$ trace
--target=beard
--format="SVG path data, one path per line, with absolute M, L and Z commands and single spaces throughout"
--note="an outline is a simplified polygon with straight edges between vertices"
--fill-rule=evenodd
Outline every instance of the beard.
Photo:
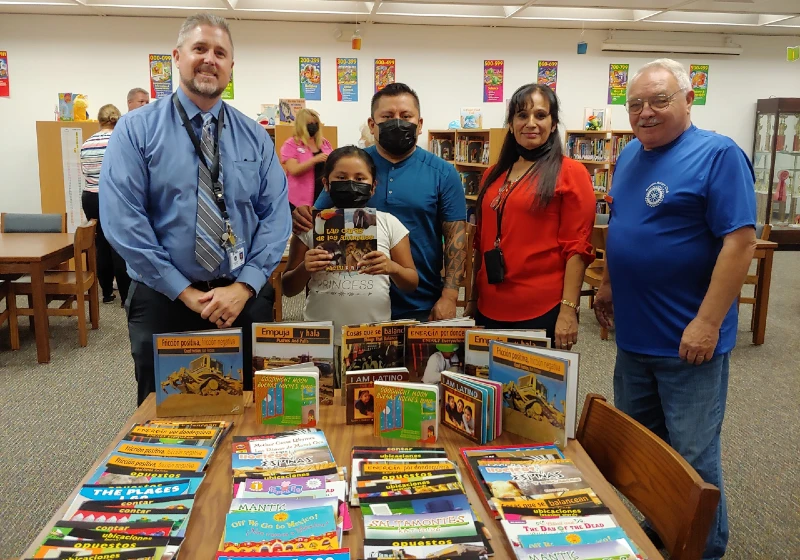
M 194 72 L 194 73 L 190 80 L 181 76 L 181 81 L 186 88 L 193 93 L 199 96 L 211 99 L 219 97 L 224 90 L 227 84 L 223 85 L 215 85 L 211 82 L 198 80 L 198 73 L 205 69 L 202 67 L 198 67 Z

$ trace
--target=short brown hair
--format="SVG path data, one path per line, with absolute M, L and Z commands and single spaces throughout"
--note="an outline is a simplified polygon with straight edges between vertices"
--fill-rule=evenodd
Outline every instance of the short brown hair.
M 202 25 L 223 29 L 228 36 L 233 49 L 233 42 L 232 37 L 227 20 L 225 18 L 206 12 L 201 12 L 187 17 L 184 21 L 180 29 L 177 42 L 177 47 L 182 46 L 190 32 L 197 27 Z

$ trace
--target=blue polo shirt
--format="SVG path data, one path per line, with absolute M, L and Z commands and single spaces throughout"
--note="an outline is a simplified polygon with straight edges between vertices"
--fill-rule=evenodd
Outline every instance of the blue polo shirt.
M 377 166 L 377 187 L 367 206 L 394 215 L 408 229 L 412 255 L 419 275 L 419 285 L 416 291 L 409 293 L 401 292 L 392 282 L 391 291 L 392 319 L 403 318 L 415 313 L 430 311 L 441 295 L 443 284 L 442 274 L 443 262 L 442 223 L 466 220 L 466 203 L 464 191 L 459 175 L 453 165 L 418 147 L 407 159 L 394 164 L 378 154 L 377 147 L 373 146 L 366 149 Z M 327 192 L 323 191 L 315 203 L 315 208 L 322 209 L 334 206 Z
M 681 337 L 688 323 L 695 318 L 707 291 L 724 236 L 738 229 L 755 225 L 756 209 L 753 169 L 746 155 L 730 138 L 692 126 L 670 144 L 646 152 L 638 139 L 629 143 L 619 157 L 613 177 L 607 245 L 607 263 L 612 287 L 617 343 L 622 350 L 653 356 L 678 357 Z M 715 354 L 728 353 L 735 345 L 738 315 L 735 301 L 723 321 Z

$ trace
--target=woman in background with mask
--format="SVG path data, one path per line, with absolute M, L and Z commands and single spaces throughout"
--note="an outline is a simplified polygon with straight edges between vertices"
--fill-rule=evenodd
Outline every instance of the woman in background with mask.
M 478 325 L 491 329 L 515 328 L 545 330 L 554 348 L 569 349 L 577 342 L 577 311 L 585 267 L 594 260 L 591 237 L 595 216 L 595 200 L 591 178 L 583 165 L 563 155 L 558 131 L 559 105 L 555 94 L 547 85 L 529 84 L 518 89 L 509 101 L 506 136 L 497 163 L 486 171 L 477 200 L 477 232 L 474 243 L 474 288 L 465 313 L 474 316 Z
M 320 120 L 318 113 L 310 109 L 300 109 L 296 115 L 294 136 L 285 141 L 280 151 L 280 160 L 287 173 L 288 187 L 288 199 L 293 210 L 296 206 L 312 205 L 322 190 L 322 176 L 325 162 L 332 149 L 330 143 L 323 137 Z
M 392 283 L 400 290 L 410 292 L 416 290 L 419 280 L 411 252 L 408 231 L 397 218 L 388 213 L 377 211 L 375 215 L 377 230 L 377 250 L 362 254 L 356 250 L 348 256 L 356 263 L 352 269 L 335 272 L 325 271 L 328 266 L 340 263 L 330 247 L 320 248 L 314 240 L 314 229 L 292 236 L 286 270 L 282 277 L 283 294 L 290 298 L 308 288 L 304 311 L 304 321 L 334 321 L 335 345 L 341 346 L 341 326 L 391 320 L 390 287 Z M 364 208 L 375 190 L 376 178 L 375 164 L 367 152 L 354 146 L 346 146 L 335 150 L 327 158 L 323 178 L 324 187 L 337 209 Z

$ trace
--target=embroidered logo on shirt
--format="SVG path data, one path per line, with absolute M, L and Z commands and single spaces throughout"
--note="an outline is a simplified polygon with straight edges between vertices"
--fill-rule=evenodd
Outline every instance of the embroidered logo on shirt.
M 645 201 L 648 206 L 655 207 L 659 205 L 663 202 L 668 191 L 668 187 L 662 182 L 655 182 L 648 187 L 645 194 Z

